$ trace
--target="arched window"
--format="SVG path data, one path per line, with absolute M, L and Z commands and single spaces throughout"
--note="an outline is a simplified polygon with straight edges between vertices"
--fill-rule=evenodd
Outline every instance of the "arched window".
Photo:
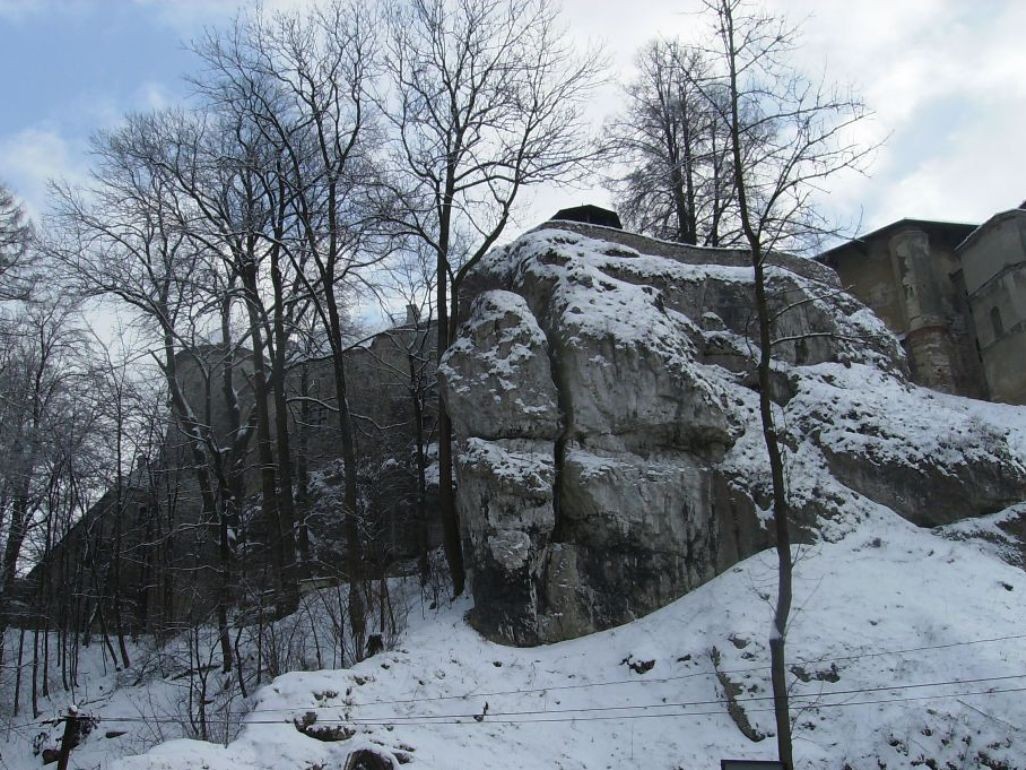
M 1004 334 L 1004 329 L 1000 309 L 995 305 L 990 312 L 990 319 L 995 339 L 1001 338 Z

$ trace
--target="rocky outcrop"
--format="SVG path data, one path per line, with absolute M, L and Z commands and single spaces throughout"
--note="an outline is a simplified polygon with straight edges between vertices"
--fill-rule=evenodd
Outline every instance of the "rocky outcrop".
M 488 637 L 520 645 L 571 638 L 633 619 L 666 604 L 771 542 L 764 521 L 769 498 L 756 409 L 751 271 L 737 250 L 696 249 L 581 225 L 542 228 L 489 255 L 473 276 L 474 297 L 458 339 L 445 356 L 439 374 L 457 440 L 455 457 L 463 535 L 476 603 L 472 620 Z M 901 456 L 900 443 L 922 443 L 913 432 L 878 415 L 879 404 L 857 399 L 859 375 L 880 378 L 879 393 L 907 392 L 911 408 L 921 397 L 905 385 L 906 364 L 896 341 L 870 312 L 839 289 L 832 271 L 787 255 L 774 255 L 767 270 L 775 323 L 773 397 L 780 408 L 792 478 L 791 497 L 802 537 L 831 536 L 875 505 L 887 506 L 918 523 L 932 524 L 991 510 L 1022 494 L 1023 468 L 995 434 L 987 436 L 992 452 L 968 451 L 983 432 L 966 418 L 965 436 L 943 457 Z M 882 434 L 874 451 L 873 430 Z
M 788 410 L 795 420 L 793 432 L 818 446 L 831 476 L 847 488 L 921 526 L 942 526 L 970 517 L 996 513 L 1026 498 L 1026 467 L 1020 454 L 1009 441 L 1009 430 L 988 417 L 1016 407 L 987 405 L 910 386 L 896 387 L 877 371 L 812 371 L 802 372 L 803 388 Z

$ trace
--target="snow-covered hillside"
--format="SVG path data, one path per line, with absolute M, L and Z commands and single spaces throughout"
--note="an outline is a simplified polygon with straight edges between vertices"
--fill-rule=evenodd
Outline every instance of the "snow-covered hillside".
M 290 673 L 258 691 L 239 737 L 228 746 L 181 740 L 162 744 L 145 755 L 111 763 L 107 759 L 160 725 L 102 721 L 74 753 L 72 766 L 144 769 L 273 770 L 343 767 L 350 753 L 366 747 L 414 768 L 609 768 L 632 766 L 687 770 L 716 767 L 720 758 L 773 758 L 773 740 L 747 738 L 728 712 L 742 713 L 751 736 L 772 733 L 766 641 L 775 576 L 773 556 L 767 552 L 749 559 L 671 605 L 631 624 L 573 641 L 523 650 L 486 642 L 464 622 L 465 601 L 436 611 L 413 606 L 408 629 L 398 647 L 347 670 Z M 919 528 L 879 507 L 839 541 L 798 549 L 796 609 L 790 633 L 797 757 L 801 768 L 1026 767 L 1026 645 L 1026 574 L 976 545 Z M 7 768 L 38 767 L 40 759 L 20 755 L 26 746 L 10 733 L 2 754 Z M 324 741 L 301 732 L 296 725 L 309 724 L 305 731 L 342 740 Z M 105 731 L 125 729 L 129 735 L 107 740 Z M 157 679 L 152 693 L 169 685 Z

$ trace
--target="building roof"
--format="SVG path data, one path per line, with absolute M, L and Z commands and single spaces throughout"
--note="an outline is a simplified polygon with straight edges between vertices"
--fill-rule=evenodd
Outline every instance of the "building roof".
M 558 220 L 571 221 L 604 226 L 622 230 L 622 224 L 617 212 L 590 204 L 562 209 L 555 214 L 551 219 Z
M 923 230 L 932 235 L 937 235 L 951 241 L 953 246 L 962 242 L 973 232 L 978 228 L 978 224 L 959 223 L 909 218 L 903 218 L 827 250 L 816 256 L 816 260 L 827 264 L 836 256 L 843 252 L 853 248 L 863 250 L 869 242 L 883 237 L 894 231 L 907 227 L 915 227 Z
M 1002 220 L 1026 217 L 1026 210 L 1020 207 L 994 214 L 983 223 L 974 229 L 968 234 L 964 238 L 957 246 L 956 250 L 960 252 L 974 243 L 988 230 L 996 223 Z

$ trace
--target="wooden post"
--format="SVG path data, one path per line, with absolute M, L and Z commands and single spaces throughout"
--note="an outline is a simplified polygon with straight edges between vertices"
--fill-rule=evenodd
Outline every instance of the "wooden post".
M 57 770 L 67 770 L 71 751 L 77 743 L 77 737 L 79 725 L 78 710 L 72 705 L 68 710 L 68 714 L 64 719 L 65 727 L 59 752 Z

